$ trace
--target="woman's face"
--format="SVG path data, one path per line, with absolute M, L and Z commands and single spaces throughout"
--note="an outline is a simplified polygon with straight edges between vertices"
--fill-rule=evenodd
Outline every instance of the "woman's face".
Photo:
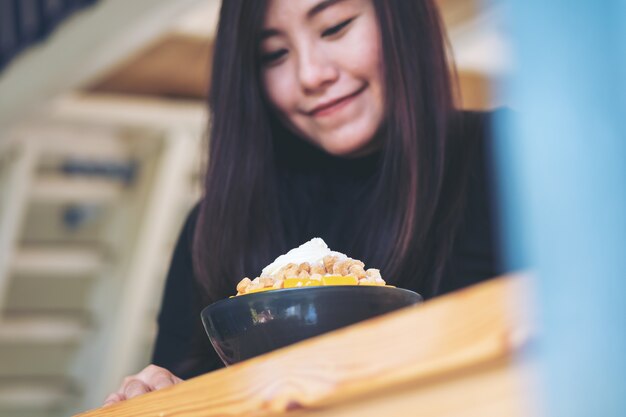
M 367 153 L 376 147 L 374 138 L 383 121 L 384 113 L 382 71 L 379 29 L 372 0 L 269 0 L 260 43 L 261 72 L 266 95 L 284 123 L 292 130 L 331 154 L 345 156 L 355 156 Z

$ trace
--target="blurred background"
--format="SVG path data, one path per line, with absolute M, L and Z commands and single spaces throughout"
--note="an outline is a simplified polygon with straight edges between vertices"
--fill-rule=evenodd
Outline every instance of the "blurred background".
M 137 372 L 149 363 L 163 282 L 177 234 L 190 207 L 199 199 L 207 120 L 204 99 L 209 88 L 212 42 L 220 4 L 219 0 L 102 0 L 98 1 L 4 0 L 0 3 L 0 250 L 0 417 L 63 417 L 101 404 L 105 396 L 117 387 L 124 376 Z M 506 104 L 493 86 L 511 70 L 512 62 L 500 1 L 439 0 L 459 75 L 463 108 L 487 109 Z

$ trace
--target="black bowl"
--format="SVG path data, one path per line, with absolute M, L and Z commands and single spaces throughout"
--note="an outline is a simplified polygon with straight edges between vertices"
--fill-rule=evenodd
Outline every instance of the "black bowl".
M 368 286 L 327 286 L 321 287 L 282 289 L 240 296 L 219 301 L 208 306 L 201 313 L 202 321 L 211 342 L 224 363 L 230 365 L 315 336 L 383 314 L 421 302 L 423 298 L 418 294 L 408 290 L 390 287 Z

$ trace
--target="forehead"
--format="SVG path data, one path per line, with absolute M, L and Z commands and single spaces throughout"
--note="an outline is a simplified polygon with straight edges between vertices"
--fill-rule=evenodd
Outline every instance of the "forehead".
M 340 5 L 348 5 L 361 2 L 364 0 L 268 0 L 264 23 L 265 26 L 276 26 L 290 23 L 310 21 L 325 11 L 334 9 Z

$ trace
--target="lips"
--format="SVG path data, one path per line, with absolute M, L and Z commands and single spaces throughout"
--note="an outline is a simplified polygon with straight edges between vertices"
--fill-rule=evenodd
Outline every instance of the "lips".
M 359 94 L 364 90 L 366 86 L 363 86 L 356 91 L 352 93 L 342 97 L 323 103 L 316 107 L 308 113 L 311 116 L 321 116 L 330 113 L 346 104 Z

